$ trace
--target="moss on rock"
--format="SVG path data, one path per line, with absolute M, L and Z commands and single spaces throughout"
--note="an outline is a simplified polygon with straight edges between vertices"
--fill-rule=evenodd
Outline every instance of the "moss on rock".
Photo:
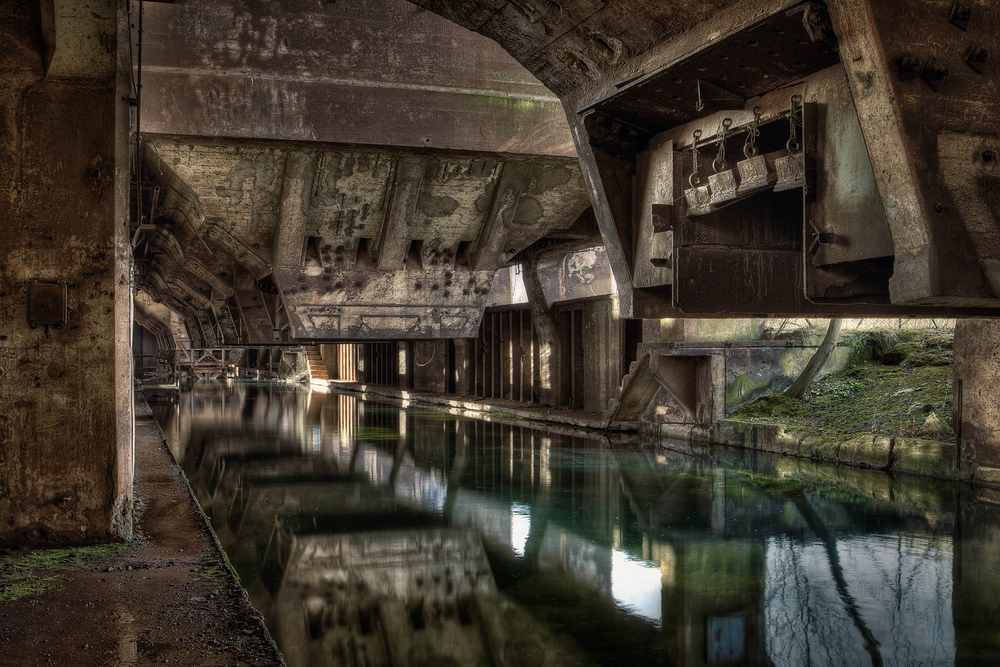
M 760 397 L 747 405 L 739 411 L 738 416 L 752 418 L 775 417 L 787 417 L 804 415 L 808 412 L 808 408 L 801 400 L 778 394 Z
M 893 366 L 897 366 L 901 364 L 911 357 L 917 354 L 921 351 L 923 346 L 921 344 L 912 342 L 902 342 L 895 345 L 886 352 L 882 359 L 882 364 Z

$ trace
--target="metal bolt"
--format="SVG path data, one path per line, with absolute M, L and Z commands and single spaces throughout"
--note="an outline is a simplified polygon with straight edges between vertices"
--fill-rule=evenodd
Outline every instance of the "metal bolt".
M 963 31 L 967 31 L 971 20 L 972 12 L 971 8 L 957 1 L 953 3 L 950 19 L 950 22 L 955 26 Z
M 920 69 L 920 60 L 912 56 L 912 54 L 906 54 L 897 59 L 898 77 L 900 81 L 905 81 L 917 77 Z
M 989 50 L 984 47 L 979 43 L 973 42 L 970 46 L 965 57 L 965 62 L 979 74 L 983 74 L 984 67 L 990 56 Z
M 937 93 L 941 85 L 946 78 L 950 73 L 948 68 L 940 63 L 936 58 L 932 57 L 925 66 L 921 74 L 922 79 Z

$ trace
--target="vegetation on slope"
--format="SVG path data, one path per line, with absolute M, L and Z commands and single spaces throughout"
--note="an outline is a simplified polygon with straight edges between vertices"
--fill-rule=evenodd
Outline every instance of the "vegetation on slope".
M 952 336 L 933 332 L 866 332 L 845 336 L 845 342 L 852 347 L 852 364 L 845 370 L 825 376 L 811 385 L 800 400 L 782 395 L 764 396 L 744 406 L 732 418 L 760 422 L 779 422 L 822 435 L 847 435 L 863 432 L 946 441 L 954 437 L 952 418 Z

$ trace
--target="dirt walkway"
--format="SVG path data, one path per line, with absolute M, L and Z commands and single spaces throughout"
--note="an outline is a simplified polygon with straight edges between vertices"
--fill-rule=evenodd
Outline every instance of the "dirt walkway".
M 0 552 L 0 594 L 10 594 L 18 585 L 49 589 L 12 601 L 0 602 L 0 665 L 69 665 L 120 666 L 162 664 L 186 666 L 283 665 L 280 656 L 244 592 L 227 569 L 180 472 L 169 452 L 146 404 L 137 406 L 135 486 L 138 516 L 135 543 L 102 550 L 64 549 L 42 552 Z M 19 584 L 11 575 L 30 577 Z

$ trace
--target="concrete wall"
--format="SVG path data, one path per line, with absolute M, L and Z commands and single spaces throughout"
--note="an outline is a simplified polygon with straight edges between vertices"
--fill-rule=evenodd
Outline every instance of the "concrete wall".
M 963 471 L 982 481 L 1000 484 L 1000 403 L 997 399 L 1000 394 L 1000 323 L 992 320 L 959 320 L 955 329 L 953 379 L 954 401 L 954 421 L 957 438 L 959 463 Z
M 779 393 L 791 386 L 816 351 L 818 344 L 814 346 L 796 347 L 772 347 L 762 348 L 734 347 L 725 351 L 726 361 L 726 414 L 730 414 L 746 403 L 765 394 Z M 848 347 L 836 347 L 823 366 L 818 377 L 844 369 L 852 352 Z
M 759 340 L 763 332 L 763 320 L 754 318 L 728 319 L 714 319 L 708 318 L 696 319 L 674 318 L 642 319 L 642 337 L 644 342 L 651 343 L 680 342 L 718 342 L 752 340 Z
M 0 543 L 85 543 L 126 536 L 131 532 L 133 452 L 131 354 L 132 301 L 127 230 L 129 165 L 127 71 L 120 60 L 127 55 L 127 42 L 115 38 L 126 27 L 116 2 L 108 0 L 87 3 L 55 2 L 55 32 L 42 36 L 38 3 L 17 0 L 0 9 L 0 40 L 5 44 L 0 85 L 0 232 L 4 240 L 0 266 Z M 28 326 L 29 289 L 35 281 L 66 284 L 68 314 L 64 326 Z M 46 73 L 43 69 L 45 41 L 54 52 Z

